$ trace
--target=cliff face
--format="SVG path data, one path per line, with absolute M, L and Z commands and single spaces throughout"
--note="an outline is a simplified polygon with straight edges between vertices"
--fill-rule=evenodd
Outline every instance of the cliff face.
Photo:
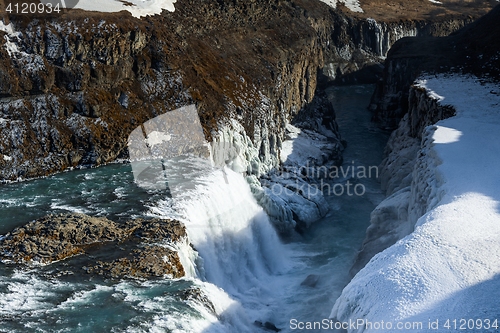
M 473 21 L 471 17 L 437 18 L 430 20 L 409 19 L 394 21 L 377 21 L 371 18 L 363 18 L 363 19 L 335 14 L 339 17 L 335 18 L 332 39 L 332 48 L 325 67 L 322 72 L 329 80 L 333 80 L 337 83 L 372 83 L 383 77 L 383 68 L 382 64 L 393 44 L 400 39 L 408 36 L 431 37 L 446 36 Z
M 498 41 L 500 30 L 494 23 L 500 18 L 500 5 L 487 15 L 452 36 L 441 38 L 404 39 L 397 42 L 391 50 L 387 59 L 384 80 L 375 91 L 374 99 L 379 102 L 376 117 L 384 126 L 391 127 L 393 123 L 401 119 L 397 128 L 392 134 L 386 147 L 385 157 L 381 165 L 381 184 L 388 197 L 372 212 L 370 224 L 361 250 L 351 271 L 354 275 L 376 254 L 384 250 L 412 232 L 416 222 L 423 214 L 433 208 L 440 199 L 440 195 L 432 190 L 437 181 L 434 173 L 435 165 L 426 165 L 435 159 L 427 158 L 431 145 L 428 133 L 433 128 L 428 126 L 455 115 L 455 109 L 431 94 L 425 89 L 413 83 L 421 71 L 444 71 L 459 65 L 462 70 L 486 79 L 500 79 L 498 69 L 493 67 L 500 58 L 500 45 Z
M 397 129 L 391 134 L 385 150 L 385 157 L 380 166 L 382 189 L 386 191 L 387 198 L 375 208 L 370 217 L 370 223 L 361 249 L 351 270 L 353 276 L 368 263 L 372 257 L 386 249 L 412 232 L 417 221 L 423 214 L 433 208 L 436 203 L 441 199 L 438 194 L 433 192 L 436 182 L 435 165 L 429 165 L 429 161 L 436 161 L 428 156 L 432 143 L 429 135 L 425 135 L 428 126 L 454 115 L 456 111 L 450 106 L 441 104 L 437 99 L 430 96 L 426 90 L 417 86 L 411 86 L 409 92 L 410 99 L 409 103 L 410 107 L 409 113 L 403 117 Z
M 411 38 L 398 40 L 390 51 L 386 60 L 383 79 L 378 85 L 374 94 L 371 107 L 375 111 L 374 118 L 381 126 L 391 129 L 396 128 L 399 122 L 408 111 L 412 103 L 409 103 L 409 87 L 422 72 L 439 73 L 450 71 L 470 73 L 481 77 L 499 79 L 500 75 L 500 57 L 498 41 L 494 36 L 498 36 L 500 32 L 497 22 L 500 15 L 500 6 L 497 5 L 493 10 L 473 23 L 444 38 Z M 412 135 L 418 135 L 418 129 L 413 131 Z
M 418 34 L 445 34 L 464 23 L 464 19 L 426 23 L 415 21 L 387 24 L 349 16 L 316 0 L 229 2 L 178 0 L 175 11 L 139 20 L 126 13 L 104 14 L 74 10 L 61 16 L 32 18 L 11 16 L 9 25 L 3 24 L 0 33 L 5 41 L 0 50 L 0 178 L 4 180 L 41 176 L 83 165 L 99 165 L 127 155 L 126 140 L 132 130 L 147 120 L 184 105 L 196 104 L 208 141 L 212 140 L 218 129 L 230 118 L 240 123 L 256 149 L 258 162 L 266 167 L 251 172 L 258 175 L 278 163 L 280 146 L 285 134 L 285 127 L 314 96 L 319 70 L 326 65 L 327 80 L 354 82 L 368 73 L 371 80 L 381 71 L 378 64 L 392 43 L 402 36 Z
M 1 90 L 2 101 L 1 154 L 8 157 L 1 159 L 3 180 L 45 175 L 79 165 L 98 165 L 112 160 L 124 153 L 128 134 L 146 120 L 183 105 L 196 103 L 208 140 L 224 119 L 237 118 L 250 136 L 258 140 L 264 135 L 268 141 L 259 146 L 260 156 L 270 156 L 280 140 L 272 137 L 282 131 L 283 124 L 313 98 L 316 82 L 316 71 L 322 64 L 322 50 L 309 21 L 288 3 L 276 4 L 260 1 L 245 4 L 180 1 L 176 12 L 138 20 L 124 13 L 110 14 L 84 13 L 75 10 L 61 17 L 30 20 L 19 17 L 10 17 L 14 32 L 6 33 L 6 45 L 2 47 Z M 290 30 L 281 28 L 290 24 Z

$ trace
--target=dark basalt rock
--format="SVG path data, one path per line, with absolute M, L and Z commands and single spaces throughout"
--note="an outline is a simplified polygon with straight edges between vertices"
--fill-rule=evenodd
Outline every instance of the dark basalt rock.
M 306 286 L 312 287 L 312 288 L 316 287 L 317 284 L 319 280 L 319 276 L 314 274 L 311 274 L 307 276 L 301 284 L 301 285 Z
M 423 73 L 437 73 L 452 72 L 469 73 L 490 80 L 500 80 L 500 26 L 498 22 L 500 18 L 500 5 L 498 5 L 486 15 L 469 25 L 446 37 L 438 38 L 432 37 L 404 38 L 396 42 L 391 49 L 385 62 L 384 78 L 379 83 L 373 96 L 370 108 L 374 111 L 374 120 L 378 121 L 383 128 L 395 129 L 404 115 L 410 111 L 415 98 L 410 93 L 410 87 L 416 78 Z M 424 126 L 454 114 L 448 110 L 442 110 L 436 116 L 420 115 L 431 119 L 418 118 L 412 117 L 412 136 L 418 137 Z
M 215 315 L 217 314 L 215 308 L 213 304 L 210 300 L 203 292 L 203 291 L 196 287 L 191 287 L 191 288 L 184 290 L 180 291 L 177 295 L 184 301 L 188 301 L 197 302 L 201 304 Z
M 260 321 L 255 321 L 254 324 L 258 327 L 265 329 L 269 331 L 279 332 L 282 330 L 278 328 L 272 323 L 267 321 L 264 323 L 263 323 Z
M 335 73 L 335 81 L 349 83 L 370 81 L 379 76 L 381 58 L 397 39 L 415 30 L 424 35 L 444 35 L 464 25 L 464 19 L 429 22 L 395 20 L 378 26 L 371 20 L 352 17 L 353 13 L 335 10 L 318 0 L 251 1 L 177 0 L 174 11 L 138 19 L 125 12 L 103 13 L 74 10 L 59 16 L 42 17 L 32 20 L 25 15 L 9 15 L 9 21 L 22 37 L 9 37 L 0 31 L 0 116 L 4 121 L 0 122 L 0 180 L 12 180 L 50 175 L 74 167 L 101 165 L 127 156 L 127 136 L 139 125 L 152 118 L 183 106 L 195 103 L 208 141 L 220 124 L 231 118 L 237 119 L 260 152 L 259 159 L 263 162 L 272 156 L 276 161 L 279 144 L 284 138 L 286 123 L 314 98 L 319 72 L 328 62 Z M 10 55 L 5 46 L 7 39 L 22 52 Z
M 82 267 L 87 273 L 102 275 L 106 277 L 121 278 L 125 277 L 144 278 L 170 276 L 176 278 L 183 277 L 185 273 L 177 252 L 171 249 L 172 245 L 187 241 L 187 235 L 184 227 L 180 222 L 173 220 L 153 219 L 149 220 L 137 219 L 120 224 L 102 217 L 92 217 L 82 214 L 63 214 L 59 215 L 49 215 L 20 227 L 5 235 L 0 241 L 0 259 L 5 263 L 19 263 L 27 265 L 40 264 L 48 264 L 80 255 L 72 269 L 81 270 Z

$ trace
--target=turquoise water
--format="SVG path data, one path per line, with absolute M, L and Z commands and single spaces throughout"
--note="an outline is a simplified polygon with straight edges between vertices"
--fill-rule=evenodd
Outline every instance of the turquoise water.
M 312 274 L 318 277 L 316 287 L 298 286 L 287 302 L 300 304 L 300 306 L 293 308 L 287 321 L 283 320 L 282 325 L 288 327 L 292 318 L 302 322 L 320 321 L 328 317 L 335 301 L 351 278 L 349 270 L 363 241 L 371 212 L 384 197 L 376 177 L 366 178 L 344 179 L 342 177 L 331 182 L 332 188 L 336 183 L 345 186 L 347 180 L 364 186 L 365 193 L 361 196 L 343 194 L 339 196 L 333 195 L 326 197 L 331 210 L 324 218 L 312 225 L 298 242 L 288 244 L 303 255 L 297 259 L 306 264 L 297 274 Z M 369 102 L 373 89 L 371 85 L 332 87 L 326 91 L 336 111 L 337 121 L 343 139 L 347 140 L 347 147 L 343 154 L 344 160 L 342 168 L 354 167 L 358 170 L 362 167 L 378 166 L 381 161 L 384 147 L 388 139 L 388 133 L 377 128 L 371 121 L 371 114 L 366 108 Z M 311 329 L 307 332 L 320 332 Z
M 0 332 L 233 332 L 221 317 L 222 323 L 195 302 L 182 300 L 179 295 L 186 289 L 196 287 L 215 297 L 214 303 L 220 302 L 211 287 L 196 279 L 137 281 L 125 281 L 107 280 L 83 274 L 57 276 L 71 264 L 71 260 L 30 270 L 0 264 Z M 328 317 L 334 302 L 349 279 L 348 271 L 362 242 L 371 211 L 383 198 L 376 178 L 350 179 L 366 189 L 363 196 L 333 195 L 326 198 L 331 209 L 326 217 L 316 223 L 302 235 L 285 244 L 283 248 L 293 260 L 293 267 L 277 280 L 281 282 L 275 295 L 280 298 L 264 304 L 240 300 L 242 304 L 250 304 L 255 308 L 247 313 L 259 313 L 261 306 L 272 308 L 270 319 L 284 332 L 290 332 L 290 320 L 315 321 Z M 71 211 L 106 217 L 116 221 L 125 221 L 130 218 L 148 216 L 167 195 L 161 191 L 147 191 L 135 185 L 129 164 L 112 164 L 101 168 L 66 172 L 46 178 L 0 186 L 0 234 L 4 234 L 15 227 L 47 214 Z M 388 134 L 379 130 L 370 122 L 371 114 L 366 110 L 373 86 L 330 87 L 328 94 L 337 112 L 337 118 L 343 137 L 349 143 L 344 155 L 344 166 L 376 166 L 380 161 Z M 310 274 L 317 276 L 317 284 L 313 287 L 300 284 Z M 343 184 L 349 179 L 338 179 L 330 184 Z M 259 328 L 254 326 L 247 328 L 251 332 L 261 332 Z
M 146 191 L 135 185 L 130 164 L 112 164 L 100 168 L 71 171 L 62 173 L 45 178 L 16 183 L 5 184 L 0 186 L 0 234 L 8 231 L 15 227 L 33 219 L 41 217 L 49 213 L 59 213 L 71 211 L 84 213 L 96 216 L 107 216 L 113 220 L 125 220 L 140 216 L 145 213 L 147 205 L 153 202 L 162 196 L 161 192 Z

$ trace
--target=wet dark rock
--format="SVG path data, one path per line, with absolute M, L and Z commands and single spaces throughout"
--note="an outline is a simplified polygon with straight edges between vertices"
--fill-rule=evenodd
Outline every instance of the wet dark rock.
M 279 332 L 282 330 L 278 328 L 272 323 L 267 321 L 264 323 L 263 323 L 260 321 L 255 321 L 254 324 L 258 327 L 263 328 L 270 331 Z
M 317 284 L 319 280 L 319 276 L 314 274 L 311 274 L 306 277 L 306 278 L 301 284 L 301 285 L 306 286 L 312 287 L 312 288 L 316 287 Z
M 178 278 L 184 276 L 184 271 L 176 251 L 163 246 L 153 245 L 149 245 L 134 249 L 123 257 L 108 262 L 104 261 L 99 261 L 93 266 L 85 266 L 84 270 L 88 273 L 94 273 L 99 275 L 112 277 L 114 278 L 129 277 L 142 278 L 161 277 L 168 275 L 174 278 Z
M 204 294 L 202 290 L 196 287 L 192 287 L 185 290 L 179 291 L 178 295 L 182 300 L 187 301 L 197 302 L 201 304 L 213 314 L 216 315 L 215 307 L 208 297 Z
M 5 263 L 19 263 L 28 265 L 39 264 L 48 264 L 80 255 L 73 268 L 79 270 L 83 267 L 86 272 L 114 278 L 130 277 L 139 278 L 145 278 L 169 276 L 176 278 L 183 277 L 185 273 L 177 252 L 171 248 L 181 242 L 187 242 L 187 237 L 184 226 L 180 222 L 173 220 L 153 219 L 149 220 L 137 219 L 120 224 L 102 217 L 92 217 L 82 214 L 63 214 L 47 216 L 17 228 L 2 237 L 0 241 L 0 259 Z M 72 274 L 70 269 L 64 275 Z

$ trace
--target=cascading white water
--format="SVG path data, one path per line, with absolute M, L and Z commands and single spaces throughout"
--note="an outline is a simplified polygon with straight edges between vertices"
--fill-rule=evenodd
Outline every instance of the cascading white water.
M 169 181 L 173 195 L 172 199 L 162 201 L 151 210 L 155 214 L 171 217 L 173 212 L 186 226 L 190 240 L 201 257 L 197 264 L 199 278 L 222 289 L 244 307 L 245 318 L 238 318 L 239 321 L 246 321 L 246 329 L 254 328 L 252 321 L 270 317 L 262 312 L 262 307 L 276 301 L 275 287 L 279 283 L 276 278 L 288 270 L 290 261 L 284 246 L 280 241 L 266 214 L 253 197 L 249 186 L 243 176 L 226 168 L 222 170 L 210 168 L 200 169 L 199 164 L 190 171 L 189 186 L 183 186 L 183 182 Z M 212 302 L 218 302 L 222 295 L 214 295 L 212 290 Z M 181 169 L 186 175 L 186 166 Z M 241 310 L 237 316 L 243 315 Z M 272 305 L 267 311 L 272 311 Z M 228 311 L 223 306 L 222 311 Z
M 364 238 L 369 216 L 381 194 L 375 180 L 359 179 L 368 188 L 365 196 L 325 196 L 330 213 L 288 244 L 281 244 L 261 208 L 257 205 L 243 176 L 228 170 L 213 169 L 208 160 L 197 163 L 176 156 L 145 175 L 154 175 L 153 171 L 160 171 L 158 176 L 165 186 L 146 189 L 133 185 L 133 165 L 116 164 L 94 169 L 74 171 L 24 183 L 9 184 L 0 188 L 1 233 L 6 233 L 21 222 L 44 216 L 54 203 L 69 210 L 85 210 L 94 215 L 105 215 L 116 221 L 126 221 L 133 217 L 152 215 L 179 219 L 185 222 L 190 238 L 202 259 L 195 263 L 196 256 L 188 243 L 180 243 L 178 250 L 187 273 L 186 278 L 139 281 L 102 279 L 82 273 L 79 264 L 73 260 L 31 270 L 0 264 L 0 331 L 16 332 L 37 331 L 42 332 L 93 331 L 197 333 L 245 333 L 270 332 L 258 327 L 270 322 L 284 333 L 300 332 L 292 323 L 321 320 L 328 317 L 334 302 L 348 281 L 348 273 L 356 253 Z M 370 87 L 331 87 L 336 109 L 340 128 L 349 129 L 343 136 L 350 142 L 344 154 L 347 165 L 353 162 L 378 166 L 385 137 L 370 127 L 370 114 L 364 110 L 373 92 Z M 59 270 L 70 268 L 77 273 L 59 276 Z M 165 199 L 165 189 L 168 185 L 173 199 Z M 206 298 L 213 303 L 213 311 Z

